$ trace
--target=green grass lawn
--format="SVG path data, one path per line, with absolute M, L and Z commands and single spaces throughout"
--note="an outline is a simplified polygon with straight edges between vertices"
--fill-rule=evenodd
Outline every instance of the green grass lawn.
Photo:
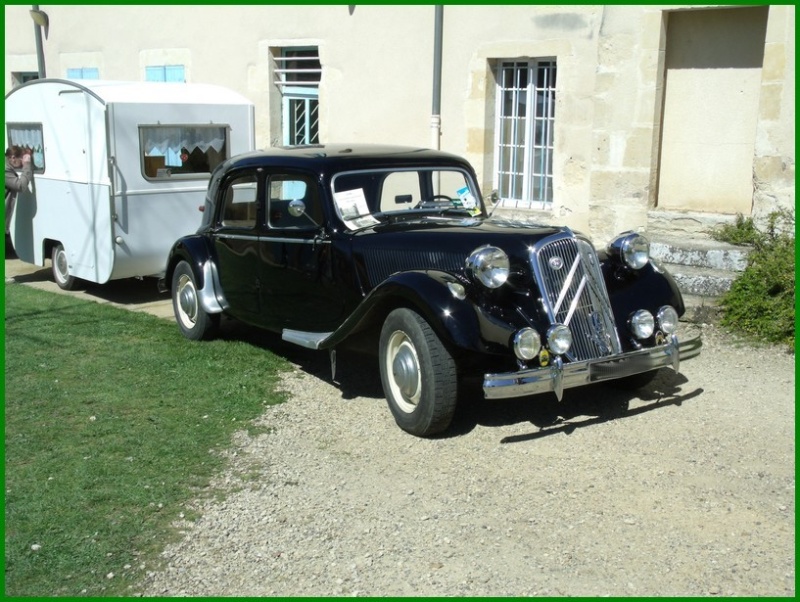
M 174 322 L 14 284 L 5 287 L 5 596 L 103 596 L 130 595 L 147 570 L 155 569 L 163 546 L 178 536 L 170 524 L 187 511 L 184 503 L 209 493 L 209 478 L 223 467 L 223 460 L 217 452 L 229 446 L 232 434 L 283 398 L 274 390 L 278 373 L 287 366 L 283 359 L 245 341 L 190 342 L 182 338 Z

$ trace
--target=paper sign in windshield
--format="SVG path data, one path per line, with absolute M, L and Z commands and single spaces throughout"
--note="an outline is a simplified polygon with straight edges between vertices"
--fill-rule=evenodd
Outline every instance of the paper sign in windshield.
M 378 223 L 378 220 L 370 214 L 369 210 L 363 189 L 357 189 L 349 190 L 334 193 L 334 199 L 341 215 L 347 227 L 351 229 L 356 229 L 370 226 Z

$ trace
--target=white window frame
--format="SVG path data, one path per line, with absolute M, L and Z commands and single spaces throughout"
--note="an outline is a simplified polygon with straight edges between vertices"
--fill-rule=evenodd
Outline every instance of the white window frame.
M 496 80 L 496 104 L 493 185 L 497 189 L 501 206 L 511 208 L 538 209 L 547 210 L 553 207 L 553 165 L 556 86 L 557 65 L 555 59 L 510 59 L 497 61 Z

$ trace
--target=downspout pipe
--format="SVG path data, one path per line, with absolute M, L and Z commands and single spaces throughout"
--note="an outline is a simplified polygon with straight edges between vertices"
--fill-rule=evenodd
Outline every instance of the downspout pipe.
M 34 21 L 35 39 L 36 48 L 38 63 L 38 75 L 39 79 L 44 79 L 46 76 L 45 61 L 44 56 L 41 26 Z M 32 5 L 32 14 L 36 13 L 40 13 L 39 5 Z
M 440 147 L 441 125 L 441 88 L 442 56 L 443 5 L 435 5 L 434 51 L 433 86 L 432 104 L 431 126 L 431 148 L 438 150 Z

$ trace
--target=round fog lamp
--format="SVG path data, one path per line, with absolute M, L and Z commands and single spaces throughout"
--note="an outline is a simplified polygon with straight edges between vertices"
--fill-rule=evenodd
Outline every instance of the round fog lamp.
M 666 334 L 673 334 L 678 330 L 679 318 L 676 310 L 670 306 L 662 306 L 657 313 L 657 322 L 661 330 Z
M 631 315 L 630 322 L 630 328 L 632 332 L 637 339 L 647 339 L 653 335 L 655 328 L 655 321 L 653 316 L 648 310 L 638 310 Z
M 567 326 L 561 324 L 557 324 L 550 327 L 547 334 L 548 345 L 551 352 L 558 355 L 562 355 L 568 351 L 572 343 L 572 337 L 571 332 Z
M 514 351 L 517 357 L 522 360 L 530 360 L 537 356 L 541 347 L 541 340 L 538 332 L 531 328 L 523 328 L 517 332 L 514 338 Z

